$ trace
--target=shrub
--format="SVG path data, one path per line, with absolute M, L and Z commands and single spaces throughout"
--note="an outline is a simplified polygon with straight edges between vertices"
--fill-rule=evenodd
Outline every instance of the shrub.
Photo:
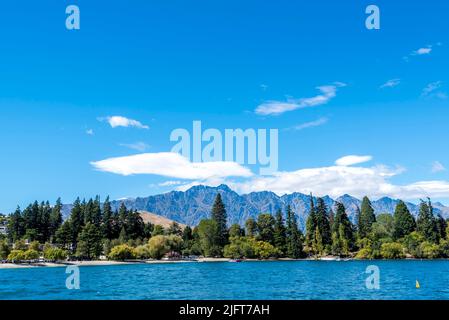
M 369 248 L 361 248 L 363 249 L 359 250 L 355 257 L 357 259 L 371 259 L 372 257 L 372 250 Z
M 136 257 L 139 259 L 147 259 L 151 257 L 150 250 L 148 245 L 141 245 L 137 247 L 136 246 L 135 251 Z
M 12 250 L 9 254 L 7 258 L 8 260 L 18 262 L 24 260 L 25 260 L 24 251 L 22 250 Z
M 24 259 L 27 260 L 34 260 L 39 258 L 39 252 L 37 250 L 33 249 L 29 249 L 25 251 L 24 252 Z
M 436 244 L 425 241 L 419 246 L 419 258 L 423 258 L 432 259 L 437 258 L 439 255 L 439 248 Z
M 59 248 L 54 248 L 50 247 L 45 249 L 43 254 L 45 259 L 50 260 L 55 260 L 53 261 L 61 260 L 65 260 L 67 257 L 67 251 L 64 250 Z
M 122 261 L 128 259 L 135 259 L 136 257 L 135 249 L 127 245 L 128 244 L 122 244 L 124 245 L 119 245 L 112 248 L 108 256 L 109 260 L 117 260 Z
M 390 243 L 383 243 L 381 246 L 381 254 L 383 258 L 388 259 L 399 259 L 404 257 L 403 247 L 400 243 L 392 242 Z

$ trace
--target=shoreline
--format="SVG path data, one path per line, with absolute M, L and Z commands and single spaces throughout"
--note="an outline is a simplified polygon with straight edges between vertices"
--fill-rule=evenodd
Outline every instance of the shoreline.
M 89 266 L 109 266 L 120 265 L 143 264 L 168 264 L 191 263 L 206 263 L 229 262 L 268 262 L 303 261 L 332 262 L 366 261 L 445 261 L 449 260 L 444 258 L 436 259 L 419 259 L 415 258 L 395 259 L 362 259 L 344 258 L 336 259 L 310 258 L 294 259 L 290 258 L 268 259 L 264 260 L 254 259 L 239 259 L 239 261 L 235 261 L 234 259 L 224 258 L 200 258 L 197 260 L 137 260 L 121 261 L 103 260 L 81 261 L 71 261 L 54 263 L 50 262 L 16 264 L 10 263 L 0 263 L 0 269 L 20 269 L 35 268 L 76 266 L 80 267 Z

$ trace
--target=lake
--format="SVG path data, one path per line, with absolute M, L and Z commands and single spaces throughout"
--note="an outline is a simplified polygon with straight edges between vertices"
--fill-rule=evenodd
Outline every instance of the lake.
M 80 289 L 66 289 L 66 275 L 64 267 L 44 268 L 0 269 L 0 299 L 196 299 L 358 299 L 449 299 L 449 261 L 443 260 L 424 261 L 414 260 L 401 260 L 399 261 L 276 261 L 231 263 L 227 262 L 117 265 L 107 266 L 88 266 L 80 267 Z M 365 282 L 369 274 L 365 272 L 369 265 L 376 265 L 380 271 L 380 289 L 367 289 Z M 417 279 L 420 284 L 419 290 L 414 286 Z

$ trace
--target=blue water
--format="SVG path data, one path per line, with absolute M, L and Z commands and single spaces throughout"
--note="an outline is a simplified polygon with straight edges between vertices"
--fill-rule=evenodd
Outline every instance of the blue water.
M 230 263 L 226 262 L 204 263 L 156 264 L 117 265 L 111 266 L 86 266 L 80 268 L 80 290 L 68 290 L 65 284 L 67 275 L 64 267 L 48 268 L 4 269 L 0 271 L 0 299 L 449 299 L 449 261 L 405 261 L 286 261 Z M 366 288 L 365 279 L 370 275 L 364 272 L 369 265 L 377 265 L 380 271 L 380 290 L 370 290 Z M 416 278 L 420 281 L 421 289 L 415 289 Z

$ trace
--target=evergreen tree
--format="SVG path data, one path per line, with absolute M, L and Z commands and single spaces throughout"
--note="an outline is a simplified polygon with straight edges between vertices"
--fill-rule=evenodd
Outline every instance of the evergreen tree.
M 114 237 L 114 219 L 112 210 L 109 198 L 109 196 L 108 196 L 103 204 L 103 210 L 102 229 L 103 237 L 107 239 L 112 240 Z
M 332 229 L 332 250 L 333 254 L 338 255 L 348 255 L 350 251 L 354 248 L 355 240 L 354 232 L 354 228 L 347 215 L 343 204 L 337 201 L 336 206 L 336 214 L 334 219 L 334 223 Z
M 229 237 L 230 239 L 236 237 L 240 237 L 244 236 L 244 231 L 240 226 L 240 225 L 236 223 L 231 226 L 229 230 Z
M 274 230 L 274 244 L 277 249 L 283 254 L 285 254 L 287 250 L 286 245 L 286 228 L 284 224 L 284 220 L 283 217 L 282 212 L 279 208 L 276 213 L 275 219 Z
M 331 233 L 329 219 L 327 211 L 327 207 L 323 199 L 322 198 L 318 198 L 317 202 L 316 213 L 316 220 L 318 229 L 320 233 L 321 238 L 323 247 L 326 248 L 326 246 L 331 245 Z
M 396 206 L 394 214 L 393 237 L 396 240 L 400 239 L 414 231 L 415 231 L 416 227 L 416 223 L 414 218 L 405 204 L 401 199 Z
M 99 228 L 95 224 L 88 222 L 83 228 L 79 236 L 79 240 L 76 253 L 78 257 L 85 259 L 94 259 L 99 257 L 102 251 L 101 237 L 101 233 Z
M 315 232 L 317 225 L 317 219 L 316 212 L 313 200 L 312 193 L 310 196 L 310 208 L 309 215 L 306 222 L 306 244 L 309 248 L 313 248 L 314 247 L 315 237 Z
M 225 207 L 220 193 L 218 193 L 216 197 L 212 208 L 211 217 L 217 224 L 217 230 L 218 234 L 217 237 L 218 241 L 217 245 L 222 248 L 227 244 L 228 239 L 227 228 L 226 223 L 227 225 L 227 216 Z
M 54 243 L 55 234 L 56 232 L 62 224 L 63 218 L 62 220 L 62 215 L 61 211 L 62 209 L 62 205 L 61 198 L 58 198 L 54 206 L 51 211 L 50 219 L 49 224 L 49 230 L 50 236 L 53 240 Z
M 182 230 L 180 226 L 177 222 L 172 222 L 167 230 L 167 234 L 170 235 L 176 235 L 181 236 L 183 234 Z
M 74 251 L 75 249 L 77 244 L 78 238 L 78 236 L 82 229 L 84 225 L 84 219 L 83 208 L 79 198 L 77 198 L 73 204 L 70 217 L 70 229 L 72 233 L 72 247 Z
M 22 214 L 19 206 L 18 206 L 14 213 L 11 214 L 8 224 L 8 234 L 9 240 L 10 242 L 14 242 L 22 238 L 25 234 L 25 220 Z
M 275 221 L 272 215 L 267 213 L 263 214 L 258 215 L 257 225 L 258 233 L 257 240 L 264 241 L 269 243 L 273 245 L 274 243 L 274 229 Z
M 364 238 L 368 236 L 371 231 L 372 224 L 376 221 L 376 219 L 372 205 L 368 197 L 365 196 L 362 201 L 358 228 L 359 236 L 360 238 Z
M 429 198 L 428 202 L 421 201 L 417 223 L 417 231 L 423 235 L 426 240 L 433 243 L 438 243 L 439 237 L 436 220 L 433 214 L 433 207 Z
M 446 231 L 448 226 L 446 221 L 439 213 L 436 220 L 438 234 L 440 239 L 446 239 L 447 235 Z
M 257 232 L 257 225 L 256 221 L 252 218 L 250 218 L 246 220 L 245 225 L 246 231 L 246 235 L 250 237 L 255 237 L 255 236 Z
M 287 218 L 287 228 L 286 233 L 287 249 L 287 253 L 288 257 L 296 259 L 300 258 L 303 254 L 302 235 L 298 227 L 295 213 L 291 209 L 290 205 L 288 205 L 286 214 Z

